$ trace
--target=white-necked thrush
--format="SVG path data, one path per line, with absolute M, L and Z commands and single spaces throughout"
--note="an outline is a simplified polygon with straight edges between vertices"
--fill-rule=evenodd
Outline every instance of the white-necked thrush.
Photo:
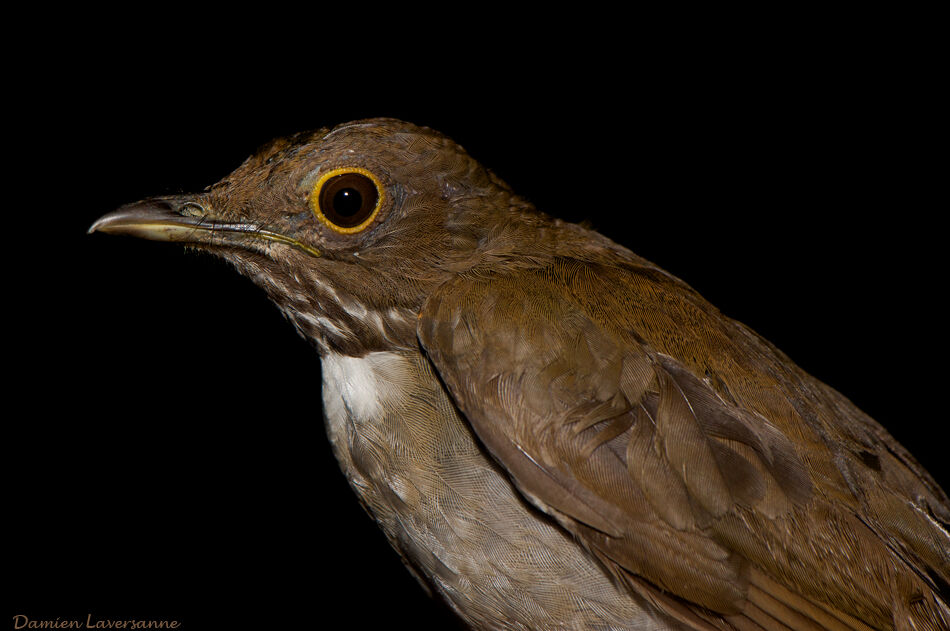
M 98 220 L 90 230 L 184 243 L 220 255 L 261 287 L 322 356 L 325 423 L 338 461 L 360 499 L 417 576 L 473 627 L 478 629 L 931 630 L 950 628 L 950 501 L 930 476 L 883 428 L 834 390 L 805 373 L 771 344 L 715 309 L 685 283 L 596 232 L 542 214 L 445 136 L 393 119 L 359 121 L 274 142 L 201 194 L 155 198 L 124 207 Z

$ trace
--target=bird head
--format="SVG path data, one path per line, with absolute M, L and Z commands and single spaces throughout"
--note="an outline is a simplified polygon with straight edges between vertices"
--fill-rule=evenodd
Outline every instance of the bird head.
M 352 355 L 415 345 L 415 317 L 430 292 L 451 275 L 500 257 L 511 261 L 519 243 L 535 242 L 537 224 L 548 220 L 511 192 L 507 185 L 473 159 L 456 143 L 435 131 L 392 119 L 371 119 L 278 139 L 263 147 L 225 178 L 198 194 L 157 197 L 130 204 L 100 218 L 89 231 L 131 235 L 148 239 L 177 242 L 221 256 L 265 290 L 302 334 L 323 351 L 331 350 Z

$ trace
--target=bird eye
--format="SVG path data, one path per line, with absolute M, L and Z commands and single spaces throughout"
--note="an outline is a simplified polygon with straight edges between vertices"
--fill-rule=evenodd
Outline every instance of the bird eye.
M 378 180 L 370 171 L 356 167 L 346 167 L 332 170 L 320 177 L 310 197 L 311 208 L 317 218 L 334 231 L 344 234 L 358 233 L 370 225 L 381 207 L 383 199 L 383 189 Z

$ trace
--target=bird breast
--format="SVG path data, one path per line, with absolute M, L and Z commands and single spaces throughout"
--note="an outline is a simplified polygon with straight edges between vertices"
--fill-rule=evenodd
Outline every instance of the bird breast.
M 333 450 L 348 481 L 391 542 L 427 586 L 443 597 L 469 624 L 482 629 L 668 629 L 670 623 L 648 605 L 615 586 L 578 545 L 557 526 L 526 504 L 458 415 L 427 360 L 420 352 L 373 352 L 358 358 L 329 353 L 323 357 L 323 391 L 326 425 Z

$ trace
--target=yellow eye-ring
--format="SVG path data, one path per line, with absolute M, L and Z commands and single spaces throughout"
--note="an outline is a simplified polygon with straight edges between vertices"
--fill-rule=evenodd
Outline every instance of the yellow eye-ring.
M 384 201 L 384 190 L 378 178 L 372 172 L 360 167 L 344 167 L 331 170 L 321 176 L 315 185 L 309 199 L 310 207 L 316 218 L 333 230 L 342 234 L 352 234 L 360 232 L 370 225 L 378 213 Z

